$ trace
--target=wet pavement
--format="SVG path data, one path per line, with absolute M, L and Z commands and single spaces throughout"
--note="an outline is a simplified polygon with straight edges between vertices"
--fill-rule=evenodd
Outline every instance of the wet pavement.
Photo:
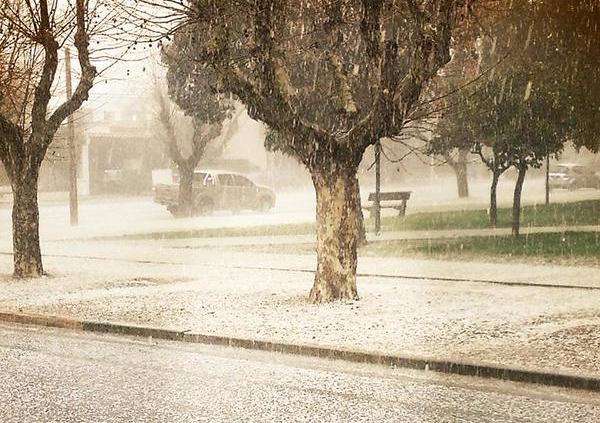
M 594 422 L 600 420 L 600 396 L 586 392 L 404 370 L 234 349 L 162 342 L 150 340 L 74 333 L 68 331 L 0 325 L 0 421 L 5 422 L 133 422 L 304 421 L 409 422 Z

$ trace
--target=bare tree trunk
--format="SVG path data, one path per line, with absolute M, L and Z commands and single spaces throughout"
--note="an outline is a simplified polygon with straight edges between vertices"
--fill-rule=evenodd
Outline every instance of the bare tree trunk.
M 13 229 L 14 273 L 15 277 L 22 278 L 29 277 L 34 278 L 43 275 L 43 269 L 40 246 L 39 231 L 39 213 L 37 197 L 38 189 L 38 175 L 39 171 L 36 167 L 28 170 L 27 175 L 15 175 L 12 182 L 13 192 L 13 211 L 12 215 Z
M 178 165 L 179 175 L 180 173 L 179 184 L 178 213 L 177 214 L 181 216 L 191 216 L 194 211 L 193 186 L 194 166 L 191 166 L 187 163 Z
M 468 170 L 467 165 L 467 159 L 468 151 L 463 150 L 459 150 L 459 154 L 458 159 L 456 163 L 456 167 L 453 167 L 455 171 L 457 180 L 458 198 L 468 198 L 469 196 Z
M 461 163 L 453 168 L 455 172 L 457 183 L 458 198 L 469 198 L 469 189 L 467 173 L 467 167 L 466 163 Z
M 519 238 L 520 232 L 520 222 L 521 204 L 521 200 L 522 190 L 527 170 L 527 166 L 520 166 L 518 169 L 518 175 L 517 180 L 515 186 L 513 199 L 512 222 L 512 235 Z
M 467 167 L 467 156 L 470 150 L 459 149 L 457 159 L 454 159 L 450 153 L 444 154 L 445 159 L 447 164 L 451 167 L 455 174 L 457 183 L 458 198 L 467 198 L 469 195 L 468 174 Z
M 499 180 L 500 174 L 498 171 L 493 171 L 492 174 L 493 175 L 492 182 L 490 190 L 490 198 L 489 219 L 490 227 L 496 228 L 497 224 L 497 188 Z
M 356 282 L 357 246 L 359 242 L 358 213 L 358 181 L 356 177 L 356 169 L 344 169 L 331 172 L 311 172 L 316 192 L 317 204 L 316 210 L 317 230 L 317 269 L 313 287 L 308 298 L 314 303 L 320 303 L 344 299 L 358 299 Z

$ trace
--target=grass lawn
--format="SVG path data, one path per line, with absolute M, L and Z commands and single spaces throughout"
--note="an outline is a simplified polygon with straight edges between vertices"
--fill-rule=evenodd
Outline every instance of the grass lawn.
M 488 216 L 485 210 L 431 212 L 410 214 L 402 218 L 396 217 L 382 217 L 382 231 L 389 231 L 464 229 L 488 228 Z M 217 228 L 204 228 L 176 231 L 155 232 L 108 238 L 129 239 L 174 239 L 226 237 L 299 235 L 313 234 L 315 230 L 315 223 L 298 223 L 294 224 L 268 225 L 245 227 Z M 522 226 L 596 225 L 600 224 L 600 199 L 577 202 L 552 204 L 548 206 L 542 205 L 522 207 Z M 501 207 L 498 211 L 498 227 L 507 227 L 511 226 L 511 209 Z M 365 224 L 368 231 L 372 229 L 373 225 L 372 219 L 366 219 Z
M 505 261 L 517 259 L 523 259 L 546 263 L 600 265 L 600 233 L 592 232 L 566 232 L 564 233 L 544 233 L 524 235 L 517 239 L 511 236 L 469 237 L 450 239 L 384 242 L 372 243 L 362 249 L 362 254 L 366 256 L 423 256 L 434 258 L 458 260 L 467 259 L 488 259 L 496 261 Z
M 312 223 L 299 223 L 297 224 L 290 224 L 270 225 L 242 227 L 208 228 L 174 231 L 154 232 L 119 236 L 115 237 L 102 237 L 103 239 L 107 238 L 116 239 L 173 239 L 198 238 L 232 237 L 255 236 L 273 236 L 296 235 L 303 235 L 315 233 L 315 225 Z
M 600 232 L 566 232 L 564 233 L 542 233 L 523 235 L 517 239 L 510 235 L 494 236 L 477 236 L 447 239 L 413 240 L 406 240 L 371 242 L 359 249 L 359 257 L 411 257 L 458 261 L 520 262 L 546 264 L 600 266 Z M 223 247 L 228 250 L 268 253 L 301 254 L 310 254 L 316 252 L 314 243 L 297 244 L 262 245 Z
M 523 227 L 557 226 L 566 225 L 600 225 L 600 200 L 585 201 L 544 205 L 526 206 L 522 208 L 521 223 Z M 386 217 L 382 219 L 383 230 L 435 230 L 458 229 L 476 229 L 488 227 L 488 215 L 486 210 L 467 210 L 465 211 L 454 211 L 419 213 L 407 215 L 403 218 L 391 217 Z M 512 209 L 502 207 L 498 212 L 498 227 L 507 227 L 511 226 L 511 217 Z

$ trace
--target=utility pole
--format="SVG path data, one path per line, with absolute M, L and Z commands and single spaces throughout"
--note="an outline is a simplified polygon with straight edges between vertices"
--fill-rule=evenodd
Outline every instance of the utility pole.
M 375 233 L 380 235 L 381 231 L 381 217 L 380 196 L 381 174 L 381 141 L 379 140 L 374 144 L 375 160 L 375 200 L 373 204 L 375 221 Z
M 78 203 L 77 180 L 77 163 L 78 165 L 77 150 L 75 140 L 75 134 L 73 114 L 69 114 L 67 122 L 68 126 L 68 132 L 69 168 L 69 201 L 70 223 L 73 226 L 78 225 Z M 65 50 L 65 62 L 66 84 L 66 92 L 67 98 L 71 98 L 72 94 L 72 79 L 71 56 L 68 46 Z

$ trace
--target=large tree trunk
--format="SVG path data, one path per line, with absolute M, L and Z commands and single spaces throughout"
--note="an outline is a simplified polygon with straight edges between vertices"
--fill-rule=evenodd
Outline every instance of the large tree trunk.
M 493 176 L 490 191 L 490 198 L 489 219 L 490 227 L 496 228 L 497 224 L 497 188 L 500 176 L 500 172 L 494 171 L 491 176 Z
M 38 277 L 44 274 L 40 248 L 39 229 L 39 213 L 37 197 L 38 189 L 38 169 L 32 169 L 25 176 L 15 175 L 12 182 L 13 194 L 13 211 L 12 215 L 13 229 L 14 273 L 15 277 L 22 278 L 33 277 Z
M 527 168 L 528 167 L 522 166 L 518 168 L 518 175 L 517 180 L 515 186 L 513 199 L 512 222 L 512 233 L 514 237 L 519 237 L 520 233 L 520 223 L 521 201 L 522 190 L 526 174 Z
M 187 164 L 179 164 L 178 168 L 180 176 L 179 181 L 178 215 L 183 216 L 190 216 L 194 213 L 193 185 L 194 167 Z
M 311 172 L 316 192 L 317 204 L 316 210 L 317 230 L 317 269 L 313 287 L 308 298 L 315 303 L 320 303 L 344 299 L 358 299 L 356 282 L 357 248 L 359 241 L 359 215 L 358 181 L 356 177 L 356 169 L 343 168 L 332 172 Z

